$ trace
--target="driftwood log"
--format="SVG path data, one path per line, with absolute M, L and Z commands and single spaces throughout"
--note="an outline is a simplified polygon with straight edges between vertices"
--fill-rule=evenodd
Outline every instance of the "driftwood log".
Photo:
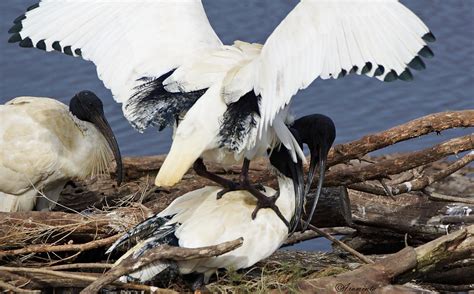
M 305 265 L 305 269 L 312 268 L 315 276 L 306 277 L 296 284 L 301 291 L 314 291 L 314 287 L 334 292 L 335 282 L 342 279 L 354 287 L 359 285 L 355 281 L 375 281 L 359 286 L 370 287 L 375 286 L 381 291 L 402 291 L 416 288 L 412 281 L 428 284 L 440 290 L 468 289 L 469 270 L 474 266 L 472 230 L 474 205 L 474 179 L 466 175 L 474 170 L 470 164 L 474 159 L 474 136 L 472 132 L 419 151 L 374 157 L 367 154 L 384 147 L 434 132 L 438 133 L 449 129 L 474 127 L 474 110 L 432 114 L 382 132 L 366 136 L 356 141 L 337 145 L 331 149 L 328 160 L 330 168 L 312 225 L 325 228 L 324 232 L 342 235 L 345 243 L 376 262 L 352 270 L 360 265 L 360 260 L 352 258 L 346 261 L 338 259 L 342 249 L 335 249 L 335 254 L 326 256 L 329 263 L 324 264 L 322 255 L 312 259 L 309 254 L 302 258 L 300 252 L 274 254 L 276 261 L 295 263 L 299 257 L 311 262 L 314 266 Z M 49 287 L 75 287 L 82 288 L 99 279 L 95 285 L 103 285 L 100 273 L 112 266 L 103 254 L 105 248 L 115 241 L 124 231 L 153 214 L 162 210 L 180 195 L 211 183 L 190 171 L 177 186 L 170 189 L 158 189 L 153 186 L 153 180 L 165 157 L 161 156 L 124 158 L 126 174 L 124 184 L 119 187 L 107 176 L 93 178 L 85 181 L 70 181 L 62 191 L 60 203 L 53 212 L 0 213 L 0 287 L 11 291 Z M 265 160 L 251 162 L 250 179 L 276 188 L 276 182 Z M 173 291 L 134 284 L 126 285 L 115 283 L 106 286 L 111 289 L 123 288 L 168 293 Z M 209 170 L 230 178 L 237 178 L 241 167 L 236 166 L 227 171 L 208 163 Z M 292 235 L 287 244 L 320 237 L 321 233 L 309 231 Z M 453 162 L 446 162 L 447 156 L 465 153 Z M 262 268 L 275 261 L 271 258 L 256 266 Z M 384 260 L 372 254 L 389 254 Z M 331 263 L 341 265 L 334 271 L 329 267 Z M 107 284 L 115 279 L 108 275 Z M 307 205 L 311 204 L 311 191 Z M 328 273 L 332 277 L 320 278 Z M 342 269 L 345 273 L 335 276 Z M 392 281 L 400 285 L 389 285 Z

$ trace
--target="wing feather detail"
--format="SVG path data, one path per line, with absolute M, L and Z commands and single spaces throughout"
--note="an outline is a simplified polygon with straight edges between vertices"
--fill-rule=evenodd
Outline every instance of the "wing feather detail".
M 137 80 L 143 77 L 158 77 L 178 67 L 198 51 L 219 48 L 222 44 L 210 25 L 200 0 L 173 1 L 169 0 L 144 0 L 140 1 L 130 0 L 102 1 L 96 0 L 43 0 L 17 20 L 11 31 L 14 35 L 10 38 L 10 42 L 19 42 L 22 47 L 35 47 L 48 51 L 57 51 L 91 61 L 96 65 L 99 78 L 104 82 L 105 86 L 111 90 L 116 101 L 122 103 L 126 102 L 134 93 L 134 88 L 140 84 Z
M 267 39 L 259 56 L 238 72 L 224 84 L 223 95 L 227 103 L 233 103 L 249 91 L 248 84 L 252 85 L 256 95 L 261 95 L 261 118 L 259 128 L 260 135 L 273 123 L 277 114 L 287 105 L 298 90 L 306 88 L 316 79 L 341 78 L 349 74 L 365 75 L 382 81 L 411 80 L 413 76 L 408 67 L 419 70 L 424 68 L 424 64 L 420 57 L 432 57 L 433 53 L 427 46 L 427 41 L 435 41 L 434 37 L 425 24 L 412 12 L 396 0 L 302 0 L 288 15 Z

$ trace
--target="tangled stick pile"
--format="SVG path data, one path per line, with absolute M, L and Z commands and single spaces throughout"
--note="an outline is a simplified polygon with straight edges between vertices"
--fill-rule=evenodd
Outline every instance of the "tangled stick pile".
M 433 114 L 376 134 L 369 135 L 352 142 L 335 146 L 329 154 L 328 164 L 331 168 L 327 174 L 325 183 L 326 189 L 312 224 L 334 234 L 346 235 L 343 239 L 347 245 L 373 259 L 376 263 L 358 266 L 364 262 L 352 257 L 342 261 L 336 255 L 326 254 L 337 266 L 337 271 L 327 264 L 304 266 L 315 270 L 306 271 L 284 290 L 314 291 L 315 287 L 332 291 L 341 284 L 356 287 L 418 287 L 408 283 L 413 280 L 441 290 L 460 291 L 471 287 L 469 273 L 474 267 L 473 250 L 474 218 L 470 213 L 474 208 L 474 188 L 474 180 L 467 175 L 474 170 L 469 165 L 474 159 L 474 133 L 452 139 L 419 151 L 369 158 L 368 153 L 400 142 L 454 128 L 474 128 L 474 110 Z M 47 288 L 83 288 L 93 283 L 86 291 L 95 291 L 104 286 L 111 288 L 125 288 L 169 293 L 181 288 L 163 289 L 149 286 L 114 282 L 117 274 L 131 269 L 133 265 L 110 269 L 116 256 L 104 256 L 105 249 L 117 239 L 121 233 L 152 214 L 162 210 L 176 197 L 210 183 L 191 173 L 178 185 L 169 191 L 152 188 L 152 180 L 164 156 L 124 159 L 127 183 L 118 189 L 110 179 L 96 178 L 83 182 L 69 183 L 63 192 L 60 211 L 46 212 L 0 213 L 0 288 L 13 291 L 30 291 Z M 201 255 L 185 249 L 159 248 L 148 254 L 149 262 L 157 258 L 177 260 L 181 258 L 195 258 Z M 274 186 L 274 178 L 268 170 L 265 162 L 255 162 L 251 167 L 251 180 Z M 218 255 L 238 247 L 240 240 L 209 248 L 199 254 Z M 224 277 L 208 287 L 217 291 L 239 288 L 235 281 Z M 311 231 L 295 235 L 288 240 L 288 244 L 319 237 L 321 233 Z M 261 279 L 260 275 L 240 276 L 242 283 Z M 257 266 L 262 269 L 275 260 L 282 264 L 280 257 L 273 257 Z M 301 261 L 294 257 L 286 258 L 295 269 Z M 211 166 L 210 170 L 232 176 L 233 171 L 223 171 Z M 455 161 L 445 161 L 450 155 L 458 155 Z M 404 286 L 389 286 L 392 282 Z M 381 254 L 388 255 L 385 259 L 380 259 Z

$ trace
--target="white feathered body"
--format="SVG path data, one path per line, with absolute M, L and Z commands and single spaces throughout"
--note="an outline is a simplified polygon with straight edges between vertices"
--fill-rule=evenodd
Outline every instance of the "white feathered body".
M 223 198 L 216 200 L 217 193 L 223 188 L 208 186 L 203 188 L 190 192 L 178 198 L 157 216 L 163 217 L 175 215 L 167 224 L 181 223 L 175 232 L 180 247 L 193 248 L 216 245 L 226 241 L 230 241 L 243 237 L 243 242 L 242 246 L 230 252 L 217 257 L 178 262 L 180 274 L 188 274 L 194 272 L 205 274 L 206 280 L 220 268 L 235 269 L 246 268 L 269 256 L 279 248 L 287 238 L 288 228 L 276 214 L 270 209 L 263 209 L 258 212 L 256 219 L 252 220 L 251 216 L 256 204 L 255 198 L 246 191 L 228 192 Z M 295 207 L 294 187 L 291 179 L 280 177 L 279 182 L 280 196 L 276 203 L 284 217 L 289 221 L 293 215 Z M 163 264 L 157 263 L 141 271 L 130 275 L 131 277 L 145 281 L 150 279 L 163 269 Z M 143 246 L 148 240 L 143 240 L 124 255 L 117 263 Z M 269 187 L 265 187 L 267 196 L 273 196 L 276 191 Z
M 292 123 L 292 117 L 289 113 L 289 108 L 285 107 L 277 114 L 271 127 L 259 138 L 257 125 L 260 119 L 258 115 L 254 116 L 255 123 L 253 128 L 249 123 L 241 123 L 246 127 L 242 132 L 244 136 L 239 144 L 232 149 L 222 146 L 220 133 L 222 125 L 228 106 L 224 99 L 222 91 L 227 80 L 233 80 L 235 74 L 248 64 L 254 61 L 259 55 L 262 45 L 237 41 L 231 46 L 224 46 L 219 49 L 215 49 L 204 56 L 200 56 L 188 64 L 184 64 L 164 82 L 166 89 L 171 92 L 184 91 L 194 91 L 198 89 L 209 87 L 205 93 L 186 114 L 174 133 L 172 146 L 159 172 L 155 183 L 159 186 L 172 186 L 178 182 L 199 156 L 207 161 L 217 163 L 225 168 L 242 162 L 245 157 L 250 160 L 266 155 L 268 150 L 282 143 L 291 151 L 295 160 L 297 155 L 304 156 L 301 150 L 288 129 L 287 125 Z
M 53 99 L 33 97 L 19 97 L 0 106 L 0 211 L 28 211 L 34 208 L 39 191 L 56 200 L 65 183 L 70 179 L 75 178 L 83 179 L 90 175 L 97 174 L 105 171 L 112 158 L 112 153 L 104 137 L 93 124 L 79 120 L 70 113 L 67 106 Z

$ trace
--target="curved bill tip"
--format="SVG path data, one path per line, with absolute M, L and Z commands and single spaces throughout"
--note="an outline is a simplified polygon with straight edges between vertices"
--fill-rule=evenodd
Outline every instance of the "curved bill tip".
M 316 190 L 316 194 L 307 220 L 303 222 L 302 232 L 306 231 L 313 217 L 319 198 L 321 193 L 325 175 L 326 159 L 321 156 L 318 163 L 319 167 L 319 174 L 318 185 Z M 309 193 L 310 188 L 312 183 L 316 168 L 316 164 L 312 162 L 309 170 L 308 179 L 305 188 L 305 192 L 306 198 Z
M 116 181 L 118 186 L 120 186 L 123 180 L 123 166 L 121 154 L 117 141 L 110 126 L 107 121 L 104 115 L 100 115 L 95 119 L 94 124 L 98 127 L 99 131 L 103 134 L 107 142 L 113 153 L 114 158 L 116 163 Z

